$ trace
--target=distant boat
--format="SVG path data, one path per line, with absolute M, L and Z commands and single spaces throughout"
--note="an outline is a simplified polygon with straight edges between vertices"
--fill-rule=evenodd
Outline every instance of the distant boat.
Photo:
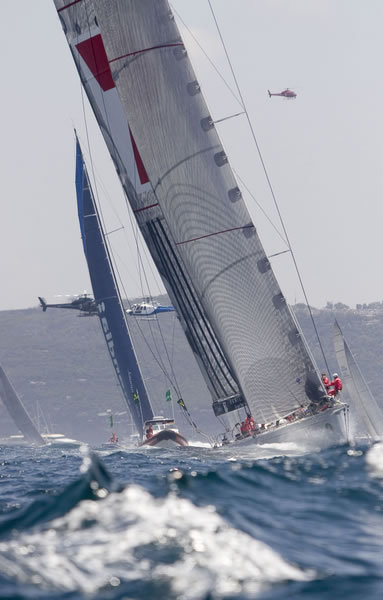
M 16 434 L 0 439 L 0 444 L 12 444 L 29 443 L 41 445 L 50 444 L 72 445 L 75 444 L 79 445 L 82 442 L 68 438 L 64 434 L 56 433 L 40 433 L 27 412 L 9 379 L 2 367 L 0 365 L 0 398 L 16 426 L 20 430 L 21 434 Z
M 125 311 L 131 316 L 149 316 L 167 312 L 172 312 L 175 310 L 173 306 L 163 306 L 156 302 L 143 301 L 143 302 L 133 304 L 130 308 Z
M 337 321 L 334 322 L 334 343 L 337 361 L 341 372 L 344 386 L 348 394 L 349 398 L 351 418 L 351 430 L 354 438 L 368 438 L 373 441 L 377 441 L 383 439 L 383 412 L 376 401 L 345 339 L 341 329 Z
M 43 444 L 46 442 L 45 441 L 38 431 L 22 403 L 10 381 L 2 367 L 0 365 L 0 397 L 9 414 L 17 427 L 23 435 L 24 440 L 32 443 Z
M 165 418 L 161 416 L 157 416 L 152 419 L 145 422 L 144 425 L 144 429 L 145 437 L 139 446 L 151 446 L 149 447 L 159 446 L 163 447 L 170 446 L 174 446 L 175 443 L 181 446 L 188 446 L 188 442 L 179 432 L 178 428 L 176 428 L 174 419 Z

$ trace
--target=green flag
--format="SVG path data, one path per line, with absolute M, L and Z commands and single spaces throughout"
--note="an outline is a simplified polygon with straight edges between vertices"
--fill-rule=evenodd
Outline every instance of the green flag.
M 171 394 L 171 390 L 169 388 L 166 392 L 166 401 L 169 402 L 172 400 Z
M 113 416 L 111 413 L 109 416 L 110 424 L 111 429 L 113 426 Z
M 133 394 L 133 399 L 134 403 L 139 404 L 140 401 L 138 391 L 135 391 Z

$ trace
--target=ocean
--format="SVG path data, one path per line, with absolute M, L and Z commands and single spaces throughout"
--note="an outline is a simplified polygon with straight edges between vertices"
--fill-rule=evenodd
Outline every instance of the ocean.
M 167 599 L 171 600 L 260 599 L 381 599 L 383 595 L 383 446 L 342 446 L 308 454 L 294 444 L 272 445 L 244 450 L 233 448 L 212 449 L 199 445 L 171 450 L 128 447 L 52 446 L 42 447 L 4 446 L 0 448 L 0 599 L 98 600 Z

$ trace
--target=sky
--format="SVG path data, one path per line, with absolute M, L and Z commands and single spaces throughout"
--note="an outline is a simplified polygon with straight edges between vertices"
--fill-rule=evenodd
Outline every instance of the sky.
M 310 304 L 321 308 L 329 301 L 349 304 L 382 301 L 381 264 L 382 255 L 383 189 L 383 79 L 381 75 L 383 3 L 378 0 L 254 0 L 211 0 L 283 219 Z M 74 182 L 74 126 L 85 141 L 88 124 L 91 153 L 110 229 L 119 225 L 118 212 L 123 200 L 115 172 L 94 119 L 82 93 L 79 79 L 52 0 L 1 0 L 0 61 L 2 76 L 0 158 L 1 179 L 0 248 L 0 310 L 19 309 L 37 306 L 37 296 L 44 296 L 50 301 L 61 301 L 65 296 L 91 290 L 77 220 Z M 232 92 L 234 84 L 207 0 L 173 0 L 172 5 L 208 105 L 215 121 L 242 111 Z M 281 232 L 274 204 L 245 117 L 231 118 L 216 126 L 232 166 L 252 194 L 244 197 L 269 256 L 287 248 L 261 211 L 265 212 Z M 136 236 L 127 222 L 117 253 L 121 256 L 125 294 L 132 298 L 147 292 L 138 267 Z M 270 260 L 289 303 L 305 301 L 288 252 Z M 296 100 L 268 96 L 267 90 L 280 91 L 288 87 L 297 92 Z M 147 277 L 152 295 L 164 291 L 156 276 L 149 268 Z M 225 84 L 192 39 L 196 38 L 224 79 Z

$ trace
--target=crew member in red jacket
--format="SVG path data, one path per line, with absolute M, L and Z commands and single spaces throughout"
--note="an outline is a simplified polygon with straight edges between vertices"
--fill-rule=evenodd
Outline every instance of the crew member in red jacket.
M 339 377 L 337 373 L 333 373 L 333 379 L 329 384 L 329 386 L 333 386 L 333 389 L 332 389 L 328 391 L 328 395 L 335 397 L 342 389 L 342 382 Z
M 324 386 L 326 390 L 327 393 L 329 388 L 330 384 L 329 380 L 325 372 L 323 372 L 322 375 L 322 381 Z

